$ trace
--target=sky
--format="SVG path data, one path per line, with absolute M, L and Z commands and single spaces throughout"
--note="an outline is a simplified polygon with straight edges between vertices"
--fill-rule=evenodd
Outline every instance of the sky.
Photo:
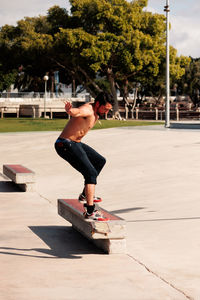
M 170 36 L 170 44 L 175 47 L 178 51 L 178 55 L 182 55 L 191 56 L 195 58 L 200 56 L 200 17 L 199 19 L 200 11 L 200 0 L 169 0 L 170 8 L 170 14 L 169 16 L 171 25 Z M 46 15 L 48 9 L 54 5 L 58 5 L 61 7 L 65 7 L 69 12 L 70 10 L 69 0 L 28 0 L 18 0 L 12 1 L 4 0 L 0 0 L 0 26 L 7 24 L 12 25 L 16 25 L 16 21 L 22 19 L 26 16 L 31 17 L 41 15 Z M 164 14 L 164 7 L 166 4 L 166 0 L 148 0 L 148 7 L 145 9 L 154 13 L 159 13 Z
M 169 18 L 171 23 L 170 38 L 170 44 L 175 47 L 178 51 L 178 55 L 182 55 L 191 56 L 194 58 L 200 57 L 200 17 L 199 19 L 200 11 L 200 0 L 169 0 L 170 10 Z M 148 10 L 157 13 L 161 13 L 165 14 L 164 9 L 165 4 L 166 6 L 166 0 L 148 0 Z

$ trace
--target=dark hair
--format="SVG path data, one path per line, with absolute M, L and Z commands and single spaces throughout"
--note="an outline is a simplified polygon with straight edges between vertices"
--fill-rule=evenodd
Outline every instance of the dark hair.
M 103 92 L 99 93 L 95 99 L 95 103 L 98 101 L 100 105 L 105 105 L 106 103 L 110 103 L 112 105 L 113 103 L 112 98 L 110 94 L 106 92 Z

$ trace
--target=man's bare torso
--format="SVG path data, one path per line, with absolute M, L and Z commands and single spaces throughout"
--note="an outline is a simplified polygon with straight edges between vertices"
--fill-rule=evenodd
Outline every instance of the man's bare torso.
M 81 107 L 79 115 L 75 117 L 72 116 L 71 118 L 63 130 L 60 136 L 62 138 L 69 139 L 76 142 L 80 142 L 81 140 L 86 134 L 95 124 L 98 118 L 93 109 L 93 108 L 92 104 L 88 103 L 81 106 Z

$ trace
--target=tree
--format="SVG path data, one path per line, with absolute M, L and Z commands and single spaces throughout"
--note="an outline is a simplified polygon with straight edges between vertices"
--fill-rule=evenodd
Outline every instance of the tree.
M 114 108 L 114 113 L 118 114 L 118 107 L 116 85 L 125 90 L 129 80 L 134 80 L 139 73 L 148 72 L 153 76 L 158 73 L 159 57 L 159 49 L 163 43 L 164 17 L 160 15 L 153 16 L 151 13 L 146 13 L 142 10 L 147 1 L 134 1 L 130 3 L 124 0 L 101 1 L 99 0 L 92 1 L 84 0 L 83 1 L 71 0 L 72 7 L 71 11 L 74 18 L 79 21 L 79 28 L 66 29 L 62 29 L 55 35 L 56 41 L 57 53 L 61 53 L 62 62 L 74 72 L 74 76 L 80 80 L 84 81 L 85 86 L 91 93 L 95 94 L 99 89 L 94 82 L 97 72 L 102 77 L 106 77 L 109 83 L 109 89 L 115 101 Z M 69 64 L 61 51 L 67 53 L 70 62 Z
M 159 104 L 166 92 L 165 84 L 166 76 L 166 64 L 165 51 L 165 47 L 163 46 L 160 64 L 159 65 L 159 71 L 157 75 L 153 77 L 151 76 L 148 77 L 148 74 L 145 74 L 144 79 L 145 80 L 141 80 L 143 89 L 143 93 L 147 95 L 148 96 L 154 97 L 156 103 Z M 176 84 L 183 77 L 185 73 L 185 69 L 190 63 L 190 58 L 185 56 L 182 56 L 178 57 L 177 54 L 177 50 L 171 46 L 170 47 L 170 85 L 171 89 L 173 88 L 174 84 Z
M 199 92 L 200 90 L 200 59 L 194 59 L 190 58 L 190 64 L 188 64 L 185 68 L 185 73 L 183 77 L 176 81 L 178 87 L 179 93 L 187 95 L 189 95 L 195 106 L 199 106 L 200 102 Z
M 2 70 L 2 65 L 0 65 L 0 92 L 2 92 L 6 90 L 6 92 L 7 90 L 8 92 L 11 87 L 11 85 L 15 82 L 17 74 L 16 70 L 13 70 L 9 72 L 7 70 L 6 74 L 5 71 Z
M 14 54 L 14 52 L 12 56 L 11 52 L 12 53 L 11 47 L 12 49 L 12 41 L 16 33 L 15 32 L 15 27 L 6 25 L 1 29 L 0 36 L 0 91 L 2 92 L 5 90 L 9 90 L 11 86 L 15 81 L 17 74 L 17 70 L 16 72 L 14 61 L 13 63 L 13 58 L 15 58 Z M 7 43 L 8 47 L 5 47 Z
M 109 85 L 109 90 L 112 94 L 114 101 L 114 112 L 118 117 L 118 107 L 116 86 L 120 89 L 122 95 L 127 96 L 129 88 L 138 83 L 146 85 L 150 78 L 151 82 L 163 72 L 163 64 L 165 57 L 165 17 L 161 15 L 142 11 L 148 1 L 136 1 L 128 2 L 124 0 L 102 0 L 104 1 L 96 0 L 92 1 L 84 0 L 71 0 L 72 9 L 71 10 L 73 17 L 78 20 L 79 28 L 63 29 L 56 34 L 56 43 L 60 45 L 60 50 L 64 49 L 65 53 L 68 53 L 70 60 L 70 68 L 74 70 L 75 77 L 82 76 L 79 79 L 84 81 L 85 86 L 90 92 L 95 94 L 97 89 L 94 83 L 95 77 L 97 73 L 103 78 L 107 78 Z M 172 55 L 172 70 L 178 74 L 177 69 L 173 66 L 178 65 L 180 74 L 184 70 L 181 66 L 178 59 Z M 69 67 L 69 64 L 65 64 Z
M 5 69 L 12 66 L 18 73 L 18 75 L 14 86 L 21 91 L 36 91 L 34 92 L 43 91 L 44 87 L 43 77 L 47 72 L 50 78 L 47 88 L 53 92 L 54 84 L 54 79 L 53 72 L 59 70 L 59 75 L 61 82 L 70 84 L 71 82 L 67 68 L 63 72 L 63 69 L 56 61 L 57 52 L 54 48 L 54 34 L 60 30 L 60 26 L 63 27 L 68 26 L 69 18 L 66 9 L 55 6 L 49 9 L 47 16 L 42 16 L 31 18 L 27 17 L 22 20 L 18 21 L 16 27 L 6 25 L 1 28 L 0 33 L 0 61 L 4 61 L 4 65 Z M 5 63 L 5 57 L 8 58 Z
M 23 91 L 38 91 L 41 85 L 41 80 L 38 80 L 45 74 L 45 70 L 49 70 L 50 68 L 49 57 L 47 53 L 51 46 L 53 41 L 53 37 L 47 33 L 49 29 L 49 25 L 47 22 L 47 18 L 42 16 L 35 18 L 28 18 L 28 17 L 23 20 L 19 20 L 16 27 L 7 25 L 2 27 L 0 34 L 0 41 L 1 39 L 0 47 L 1 53 L 0 57 L 0 61 L 4 61 L 4 57 L 10 58 L 3 63 L 5 69 L 15 68 L 18 73 L 16 84 L 16 87 Z M 23 65 L 23 71 L 19 73 L 18 69 Z
M 71 25 L 71 19 L 66 9 L 60 7 L 56 5 L 49 9 L 47 14 L 48 30 L 48 34 L 49 32 L 52 36 L 53 35 L 58 32 L 59 32 L 60 28 L 69 28 Z

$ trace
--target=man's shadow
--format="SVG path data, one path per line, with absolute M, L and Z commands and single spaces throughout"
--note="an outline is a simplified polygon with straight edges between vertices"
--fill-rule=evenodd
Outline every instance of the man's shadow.
M 49 248 L 30 248 L 25 249 L 5 247 L 0 247 L 0 254 L 14 255 L 21 256 L 25 256 L 37 258 L 52 259 L 81 259 L 83 254 L 103 254 L 104 252 L 96 247 L 92 242 L 88 240 L 84 237 L 78 232 L 70 226 L 69 227 L 65 226 L 29 226 L 29 229 L 47 244 Z M 44 255 L 34 255 L 29 252 L 35 251 Z

